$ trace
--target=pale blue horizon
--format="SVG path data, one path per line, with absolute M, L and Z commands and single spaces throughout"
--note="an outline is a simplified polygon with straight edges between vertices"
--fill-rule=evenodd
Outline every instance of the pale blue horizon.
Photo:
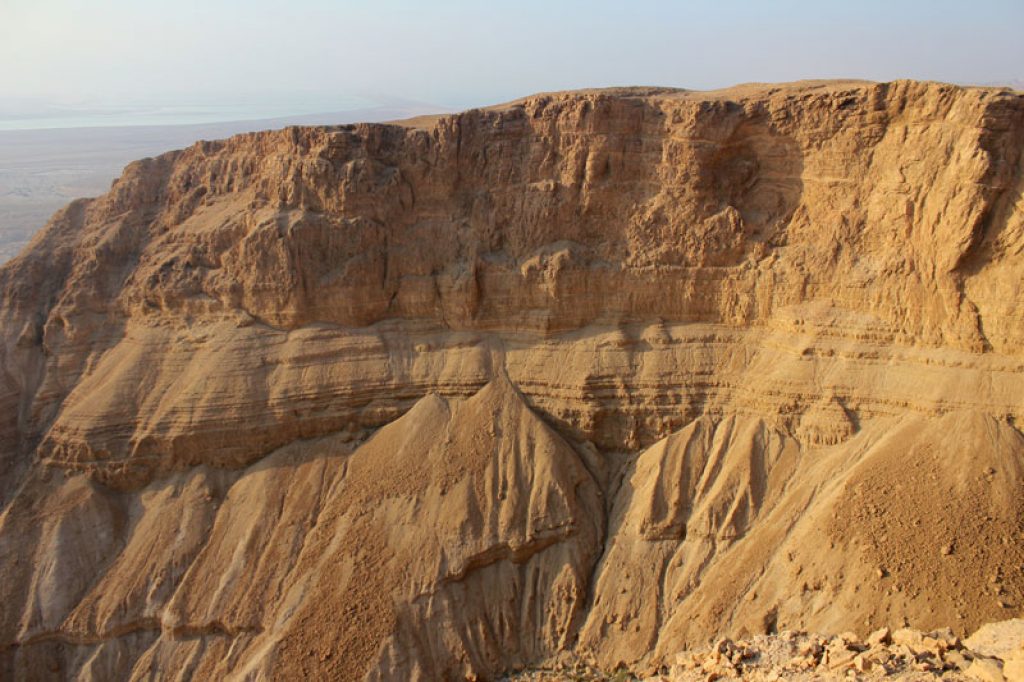
M 124 107 L 188 103 L 231 108 L 248 101 L 267 111 L 273 101 L 297 113 L 355 99 L 372 103 L 394 98 L 448 108 L 477 107 L 541 91 L 622 85 L 659 85 L 708 90 L 744 82 L 777 82 L 812 78 L 919 79 L 985 84 L 1013 82 L 1024 77 L 1024 43 L 1017 34 L 1024 23 L 1024 4 L 1018 0 L 978 0 L 969 4 L 947 0 L 862 1 L 854 3 L 825 0 L 636 2 L 525 0 L 506 7 L 463 0 L 431 3 L 398 0 L 355 1 L 296 0 L 288 4 L 258 0 L 147 0 L 0 0 L 0 89 L 7 113 L 47 106 Z

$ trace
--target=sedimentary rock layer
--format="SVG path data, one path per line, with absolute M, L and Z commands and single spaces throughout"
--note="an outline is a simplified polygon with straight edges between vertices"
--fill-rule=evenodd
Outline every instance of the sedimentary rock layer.
M 397 124 L 288 129 L 204 143 L 130 165 L 108 194 L 67 206 L 0 275 L 0 677 L 144 678 L 180 671 L 181 678 L 423 678 L 499 674 L 571 653 L 608 669 L 620 662 L 652 665 L 712 637 L 803 627 L 832 632 L 904 625 L 969 629 L 1020 612 L 1024 591 L 1024 440 L 1016 425 L 1024 415 L 1024 97 L 1014 92 L 928 83 L 824 82 L 738 88 L 709 93 L 637 88 L 538 95 L 500 107 Z

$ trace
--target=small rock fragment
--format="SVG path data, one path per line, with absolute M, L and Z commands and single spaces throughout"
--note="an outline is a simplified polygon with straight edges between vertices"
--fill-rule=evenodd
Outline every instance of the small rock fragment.
M 884 627 L 871 633 L 868 637 L 866 641 L 868 645 L 873 647 L 879 645 L 891 643 L 891 632 L 888 627 Z
M 950 628 L 946 627 L 930 632 L 928 636 L 943 643 L 946 649 L 957 649 L 962 647 L 960 640 Z
M 892 633 L 892 642 L 897 645 L 901 645 L 910 649 L 913 654 L 923 649 L 923 638 L 920 632 L 907 628 L 901 628 Z
M 959 652 L 955 651 L 948 651 L 944 657 L 944 659 L 947 669 L 964 671 L 970 666 L 971 662 Z
M 1004 682 L 1005 678 L 1003 674 L 1002 668 L 997 659 L 982 657 L 975 659 L 965 672 L 967 677 L 987 682 Z
M 822 658 L 822 665 L 826 665 L 829 670 L 836 670 L 852 664 L 857 654 L 842 647 L 843 648 L 830 646 L 825 657 Z

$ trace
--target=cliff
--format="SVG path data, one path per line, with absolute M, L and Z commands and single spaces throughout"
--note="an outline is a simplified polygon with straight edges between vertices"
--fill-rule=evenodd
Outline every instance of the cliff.
M 210 142 L 131 164 L 106 196 L 71 203 L 0 274 L 0 677 L 148 678 L 173 672 L 198 679 L 490 677 L 571 654 L 608 669 L 620 661 L 655 666 L 683 646 L 786 627 L 863 631 L 884 625 L 970 629 L 1020 612 L 1024 593 L 1024 387 L 1024 95 L 1007 91 L 926 83 L 811 82 L 704 93 L 651 88 L 545 94 L 494 108 L 394 124 L 285 129 Z

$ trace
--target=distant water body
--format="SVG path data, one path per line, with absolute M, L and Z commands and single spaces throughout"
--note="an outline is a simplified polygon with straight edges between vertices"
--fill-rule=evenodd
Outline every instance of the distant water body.
M 380 102 L 357 96 L 341 96 L 326 98 L 296 98 L 292 100 L 271 102 L 259 101 L 226 104 L 220 103 L 213 104 L 188 102 L 176 103 L 114 105 L 66 105 L 26 102 L 0 104 L 0 131 L 70 128 L 189 125 L 234 121 L 272 119 L 313 114 L 329 111 L 345 111 L 379 106 Z
M 76 197 L 99 196 L 130 161 L 185 147 L 200 139 L 214 140 L 245 132 L 281 128 L 288 125 L 338 125 L 364 121 L 387 121 L 446 111 L 431 105 L 386 98 L 378 100 L 355 97 L 345 98 L 306 99 L 282 104 L 242 106 L 208 106 L 182 105 L 110 108 L 41 108 L 37 103 L 0 101 L 0 264 L 15 256 L 54 212 Z

